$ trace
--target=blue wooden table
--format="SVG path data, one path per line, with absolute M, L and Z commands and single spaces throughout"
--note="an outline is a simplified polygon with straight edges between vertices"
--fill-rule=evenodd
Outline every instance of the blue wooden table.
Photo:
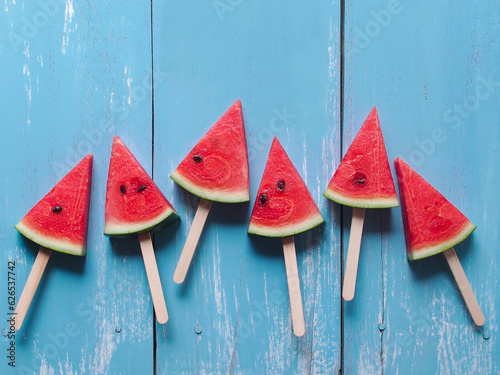
M 500 6 L 497 1 L 463 2 L 370 1 L 316 1 L 312 2 L 228 0 L 204 1 L 158 0 L 121 3 L 48 0 L 38 2 L 4 0 L 0 16 L 0 122 L 0 174 L 2 181 L 0 204 L 0 312 L 3 329 L 7 329 L 7 262 L 15 262 L 17 297 L 21 292 L 39 247 L 22 237 L 13 227 L 46 192 L 88 152 L 95 154 L 87 257 L 83 258 L 54 253 L 15 344 L 15 368 L 8 367 L 9 331 L 2 331 L 0 367 L 3 374 L 500 374 L 499 320 L 497 311 L 500 306 L 499 195 Z M 175 285 L 171 279 L 199 200 L 173 183 L 168 176 L 209 127 L 238 98 L 242 100 L 249 151 L 252 203 L 256 193 L 273 136 L 277 135 L 308 186 L 327 223 L 296 238 L 306 326 L 304 338 L 293 336 L 281 241 L 246 235 L 252 204 L 214 204 L 185 284 Z M 352 210 L 329 201 L 321 195 L 347 149 L 374 104 L 378 109 L 390 161 L 401 156 L 471 219 L 479 228 L 456 249 L 488 322 L 480 329 L 474 326 L 443 256 L 407 263 L 400 208 L 367 211 L 355 299 L 347 304 L 341 300 L 341 284 Z M 165 326 L 155 324 L 152 303 L 137 239 L 111 240 L 103 236 L 105 184 L 113 135 L 120 135 L 181 215 L 181 221 L 153 237 L 170 319 Z

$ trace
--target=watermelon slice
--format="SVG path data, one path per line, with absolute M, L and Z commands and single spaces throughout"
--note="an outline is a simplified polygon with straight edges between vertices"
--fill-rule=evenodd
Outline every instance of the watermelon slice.
M 242 112 L 241 102 L 239 99 L 231 106 L 190 152 L 170 176 L 176 183 L 197 196 L 213 201 L 232 203 L 249 201 L 249 175 L 248 156 Z
M 285 237 L 306 231 L 324 222 L 324 220 L 304 182 L 276 137 L 275 137 L 272 144 L 251 217 L 248 232 L 254 234 L 271 237 Z
M 451 248 L 469 236 L 477 228 L 460 211 L 401 159 L 395 159 L 395 165 L 402 205 L 402 212 L 405 234 L 408 260 L 414 260 L 424 258 L 440 253 Z
M 384 142 L 376 108 L 374 106 L 348 150 L 325 191 L 324 196 L 340 204 L 362 208 L 384 208 L 395 207 L 399 205 Z
M 153 232 L 159 230 L 180 217 L 144 169 L 118 136 L 114 136 L 107 183 L 105 210 L 105 223 L 104 234 L 110 236 L 126 236 L 147 231 Z
M 82 256 L 86 255 L 86 245 L 88 221 L 93 155 L 89 154 L 85 157 L 65 176 L 61 179 L 59 183 L 28 212 L 15 227 L 22 234 L 36 243 L 46 248 L 65 253 Z

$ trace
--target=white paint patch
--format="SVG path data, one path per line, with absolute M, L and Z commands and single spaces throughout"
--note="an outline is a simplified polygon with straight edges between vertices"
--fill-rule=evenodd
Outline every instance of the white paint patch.
M 224 338 L 222 342 L 223 346 L 221 346 L 219 340 L 217 347 L 218 355 L 225 357 L 225 362 L 228 362 L 230 358 L 227 355 L 224 345 L 233 341 L 234 339 L 234 329 L 231 318 L 228 313 L 226 293 L 224 288 L 222 288 L 220 263 L 221 259 L 220 255 L 219 236 L 217 233 L 216 238 L 216 242 L 214 248 L 213 271 L 214 288 L 216 305 L 218 314 L 222 315 L 220 320 L 218 321 L 219 331 Z
M 96 345 L 93 358 L 91 358 L 90 363 L 91 374 L 103 374 L 108 373 L 111 362 L 112 356 L 116 349 L 115 334 L 114 336 L 113 330 L 114 326 L 108 321 L 105 318 L 101 323 L 99 335 L 99 339 L 96 343 Z
M 287 310 L 288 305 L 284 304 L 284 306 L 272 306 L 273 313 L 271 314 L 273 318 L 268 335 L 269 335 L 269 346 L 268 350 L 265 354 L 266 367 L 267 369 L 266 373 L 270 374 L 277 373 L 284 373 L 286 365 L 286 361 L 290 362 L 290 356 L 288 352 L 285 353 L 285 348 L 291 348 L 292 334 L 290 327 L 292 323 L 290 314 Z
M 31 60 L 30 59 L 30 55 L 29 44 L 28 44 L 23 52 L 24 55 L 27 62 L 23 65 L 24 85 L 27 98 L 27 104 L 28 108 L 27 113 L 27 117 L 26 122 L 29 127 L 31 122 L 30 117 L 30 112 L 32 96 L 32 87 L 30 73 L 29 64 Z
M 55 374 L 54 369 L 52 366 L 48 365 L 45 356 L 43 356 L 41 360 L 41 366 L 39 372 L 40 375 L 53 375 Z
M 270 317 L 269 314 L 269 304 L 267 286 L 267 278 L 265 272 L 264 274 L 264 287 L 265 303 L 267 316 L 268 322 Z M 248 300 L 249 301 L 250 301 L 249 297 Z
M 9 6 L 17 4 L 15 0 L 8 1 L 10 0 L 5 0 L 4 5 L 5 5 L 4 9 L 6 13 L 7 12 L 9 11 Z
M 60 374 L 71 375 L 78 375 L 76 371 L 73 370 L 73 366 L 69 359 L 69 355 L 67 354 L 66 353 L 66 358 L 63 364 L 60 360 L 58 364 L 59 366 L 59 372 Z
M 126 64 L 124 71 L 124 76 L 126 76 L 126 82 L 128 90 L 128 97 L 127 101 L 128 105 L 131 105 L 132 103 L 133 98 L 132 85 L 133 80 L 131 77 L 131 71 Z
M 25 270 L 31 269 L 31 264 L 29 268 L 27 265 L 26 252 L 21 248 L 17 247 L 13 250 L 9 250 L 7 253 L 7 259 L 11 260 L 15 260 L 16 264 L 16 267 L 23 266 L 21 267 Z
M 330 83 L 335 78 L 336 74 L 336 64 L 337 54 L 338 54 L 333 43 L 334 40 L 337 41 L 336 34 L 334 39 L 333 26 L 333 21 L 334 20 L 330 19 L 329 41 L 328 51 L 329 59 L 329 68 L 328 66 L 329 77 Z
M 221 287 L 220 270 L 220 261 L 219 244 L 218 233 L 216 236 L 216 242 L 215 251 L 213 255 L 213 265 L 214 287 L 214 295 L 217 309 L 217 313 L 220 314 L 225 310 L 225 295 L 224 298 L 224 303 L 223 300 L 223 295 L 222 295 L 224 291 Z
M 74 14 L 73 1 L 71 0 L 67 0 L 66 2 L 65 13 L 65 17 L 63 33 L 62 42 L 62 46 L 61 50 L 62 54 L 66 54 L 66 48 L 68 47 L 69 43 L 69 34 L 73 31 L 70 27 L 71 24 L 73 19 Z

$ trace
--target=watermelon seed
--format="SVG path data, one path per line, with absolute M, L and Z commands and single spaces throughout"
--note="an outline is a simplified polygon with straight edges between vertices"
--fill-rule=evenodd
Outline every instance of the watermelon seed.
M 62 207 L 60 206 L 56 206 L 51 210 L 55 213 L 60 213 L 62 211 Z
M 354 180 L 356 184 L 363 185 L 366 181 L 366 175 L 362 173 L 356 173 L 354 176 Z
M 285 186 L 285 182 L 283 180 L 279 180 L 277 186 L 278 184 L 278 189 L 279 191 L 283 191 L 283 190 Z
M 124 185 L 121 185 L 120 188 L 121 193 L 124 194 L 126 193 L 126 189 Z
M 139 187 L 137 191 L 140 192 L 146 189 L 146 185 L 143 185 Z
M 195 155 L 194 157 L 193 155 L 193 160 L 195 163 L 199 163 L 203 161 L 203 158 L 201 156 L 197 155 Z
M 259 198 L 261 203 L 261 204 L 265 204 L 267 201 L 267 194 L 263 193 L 264 194 L 261 194 Z

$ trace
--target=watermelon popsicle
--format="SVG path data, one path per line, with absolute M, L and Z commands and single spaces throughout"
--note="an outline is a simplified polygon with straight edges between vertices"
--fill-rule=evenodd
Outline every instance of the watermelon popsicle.
M 304 336 L 305 328 L 298 270 L 294 240 L 294 235 L 308 230 L 324 222 L 324 220 L 304 182 L 276 137 L 273 141 L 251 216 L 248 233 L 271 237 L 282 237 L 286 271 L 291 307 L 293 330 L 296 336 Z
M 141 165 L 119 137 L 115 135 L 113 142 L 107 183 L 105 209 L 105 223 L 104 234 L 108 236 L 128 237 L 138 235 L 143 258 L 157 320 L 161 324 L 165 324 L 168 320 L 168 314 L 160 279 L 150 233 L 159 231 L 180 217 Z
M 380 125 L 377 111 L 374 106 L 349 148 L 325 191 L 324 196 L 340 204 L 353 207 L 351 228 L 346 263 L 342 296 L 346 301 L 350 301 L 354 298 L 360 249 L 365 213 L 365 208 L 391 208 L 399 205 Z
M 248 156 L 242 110 L 241 101 L 237 100 L 208 131 L 173 172 L 170 177 L 183 188 L 200 197 L 199 205 L 189 232 L 173 277 L 174 282 L 179 284 L 184 281 L 213 201 L 228 203 L 237 203 L 249 201 L 249 177 Z
M 90 153 L 85 157 L 65 176 L 55 185 L 51 191 L 37 203 L 15 227 L 23 235 L 41 246 L 20 298 L 14 314 L 16 322 L 16 330 L 20 329 L 47 264 L 53 250 L 73 255 L 86 256 L 87 233 L 93 157 Z
M 464 240 L 475 230 L 476 226 L 432 186 L 401 159 L 396 158 L 395 165 L 402 206 L 402 212 L 406 243 L 408 260 L 416 260 L 432 256 L 443 252 L 466 303 L 468 309 L 476 325 L 481 326 L 485 324 L 485 319 L 467 278 L 455 251 L 454 246 Z

